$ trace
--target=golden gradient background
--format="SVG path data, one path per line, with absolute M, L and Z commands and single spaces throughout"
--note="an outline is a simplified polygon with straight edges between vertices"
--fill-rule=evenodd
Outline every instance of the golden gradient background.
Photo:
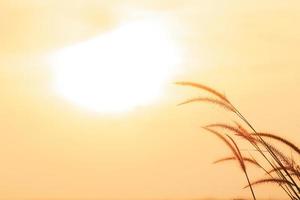
M 255 0 L 167 1 L 159 0 L 145 1 L 55 0 L 51 1 L 27 0 L 0 0 L 0 160 L 0 199 L 69 198 L 83 199 L 94 198 L 110 199 L 169 198 L 226 197 L 249 196 L 249 191 L 240 189 L 246 183 L 237 166 L 231 165 L 216 166 L 211 164 L 213 160 L 228 153 L 223 144 L 210 135 L 204 133 L 199 127 L 209 122 L 230 121 L 230 116 L 218 108 L 201 105 L 175 107 L 178 102 L 197 94 L 196 91 L 178 87 L 171 83 L 160 102 L 147 107 L 141 107 L 132 112 L 113 115 L 104 115 L 92 113 L 76 107 L 57 96 L 51 89 L 53 75 L 45 58 L 50 53 L 61 47 L 89 39 L 115 27 L 121 21 L 129 20 L 144 15 L 162 15 L 176 26 L 175 37 L 185 52 L 184 62 L 181 67 L 182 71 L 175 80 L 185 80 L 196 81 L 211 85 L 223 91 L 240 109 L 258 129 L 280 133 L 299 145 L 300 137 L 300 88 L 300 2 L 295 0 L 269 0 L 261 1 Z M 281 197 L 283 193 L 268 186 L 257 187 L 259 197 Z

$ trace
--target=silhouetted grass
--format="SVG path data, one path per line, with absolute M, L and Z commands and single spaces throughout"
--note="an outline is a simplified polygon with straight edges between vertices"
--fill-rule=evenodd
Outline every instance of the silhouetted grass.
M 289 197 L 291 200 L 300 200 L 300 170 L 299 159 L 295 160 L 291 155 L 286 155 L 264 139 L 267 138 L 276 141 L 280 145 L 285 145 L 295 152 L 298 159 L 300 154 L 300 149 L 296 145 L 282 137 L 271 133 L 258 132 L 231 102 L 222 94 L 214 89 L 202 84 L 191 82 L 177 82 L 176 84 L 183 86 L 189 86 L 208 92 L 213 97 L 198 97 L 187 100 L 178 105 L 182 105 L 198 102 L 204 102 L 219 105 L 227 111 L 233 112 L 243 122 L 244 126 L 237 122 L 233 125 L 221 123 L 215 123 L 203 127 L 205 130 L 215 135 L 220 139 L 231 149 L 232 155 L 219 159 L 213 163 L 219 163 L 229 161 L 237 161 L 245 176 L 248 183 L 244 188 L 250 188 L 254 200 L 256 200 L 255 191 L 254 193 L 253 186 L 264 184 L 276 184 L 280 186 Z M 248 153 L 250 154 L 251 158 L 243 156 L 238 144 L 234 139 L 234 137 L 240 137 L 248 142 L 258 154 L 252 155 L 249 149 Z M 265 172 L 263 176 L 268 176 L 252 182 L 249 179 L 247 171 L 246 164 L 250 164 L 257 167 Z M 232 133 L 232 136 L 226 134 L 222 131 L 228 131 Z M 259 163 L 258 160 L 263 160 L 267 163 Z M 248 131 L 249 128 L 252 131 Z

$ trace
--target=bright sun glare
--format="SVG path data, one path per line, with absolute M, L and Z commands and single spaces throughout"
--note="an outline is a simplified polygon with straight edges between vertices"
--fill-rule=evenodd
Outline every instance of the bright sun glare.
M 178 48 L 175 44 L 171 34 L 166 25 L 160 21 L 152 20 L 140 20 L 122 24 L 115 29 L 90 40 L 62 49 L 52 55 L 50 60 L 54 75 L 54 86 L 56 91 L 66 99 L 82 107 L 84 107 L 92 111 L 109 113 L 114 112 L 122 112 L 130 110 L 138 106 L 146 105 L 154 101 L 162 94 L 165 84 L 170 84 L 170 79 L 176 70 L 176 66 L 180 63 L 180 52 Z

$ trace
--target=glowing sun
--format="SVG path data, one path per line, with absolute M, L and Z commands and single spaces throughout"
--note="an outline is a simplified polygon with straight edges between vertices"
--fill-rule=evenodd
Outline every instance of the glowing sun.
M 150 20 L 140 20 L 122 24 L 115 29 L 100 36 L 65 48 L 56 52 L 51 56 L 50 60 L 54 75 L 54 88 L 59 94 L 68 100 L 80 106 L 96 112 L 121 112 L 129 110 L 133 108 L 151 103 L 161 95 L 165 84 L 169 84 L 170 79 L 180 61 L 180 52 L 172 37 L 171 31 L 168 30 L 166 25 L 160 21 Z

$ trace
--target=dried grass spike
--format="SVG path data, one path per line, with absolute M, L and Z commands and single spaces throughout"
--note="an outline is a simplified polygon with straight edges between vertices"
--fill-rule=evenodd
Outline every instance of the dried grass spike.
M 237 135 L 242 137 L 253 143 L 256 143 L 256 139 L 250 134 L 248 134 L 248 133 L 241 130 L 240 129 L 227 124 L 217 123 L 213 124 L 211 124 L 206 126 L 206 127 L 211 128 L 215 127 L 217 128 L 221 128 L 232 131 L 233 132 L 237 134 Z
M 300 155 L 300 150 L 296 145 L 289 141 L 281 137 L 274 134 L 268 133 L 263 133 L 259 132 L 257 133 L 252 134 L 254 135 L 258 135 L 258 136 L 271 138 L 275 140 L 279 141 L 289 146 L 290 147 L 296 152 Z
M 189 86 L 199 88 L 204 90 L 212 94 L 213 94 L 223 100 L 227 102 L 228 103 L 230 103 L 230 101 L 225 97 L 226 96 L 217 91 L 213 89 L 212 88 L 202 84 L 191 82 L 177 82 L 174 84 L 176 84 L 184 86 Z
M 273 152 L 272 153 L 276 155 L 276 156 L 282 163 L 279 164 L 287 166 L 291 166 L 293 165 L 291 160 L 286 156 L 279 150 L 272 145 L 264 141 L 264 142 L 259 141 L 263 144 L 263 145 L 269 149 L 268 152 L 269 150 Z
M 245 170 L 245 167 L 243 162 L 239 155 L 239 154 L 233 145 L 223 136 L 218 132 L 212 129 L 206 128 L 208 127 L 202 127 L 206 130 L 216 135 L 220 139 L 229 147 L 236 158 L 239 162 L 240 166 L 241 166 L 242 170 Z
M 291 174 L 294 174 L 299 176 L 300 174 L 297 170 L 290 166 L 285 166 L 283 167 L 279 166 L 274 168 L 273 168 L 267 172 L 269 173 L 269 174 L 274 172 L 282 170 L 286 170 L 291 172 Z
M 236 160 L 236 158 L 231 156 L 232 157 L 227 157 L 219 159 L 213 162 L 215 164 L 228 161 L 235 160 Z M 258 162 L 253 159 L 245 157 L 242 157 L 243 161 L 246 162 L 247 162 L 256 166 L 261 167 L 258 163 L 256 163 Z
M 284 179 L 274 178 L 269 178 L 267 179 L 261 179 L 251 183 L 251 186 L 257 185 L 259 184 L 272 183 L 276 183 L 280 185 L 283 184 L 289 184 L 287 185 L 293 186 L 294 184 L 289 181 Z M 244 189 L 250 186 L 250 185 L 246 185 L 244 188 Z
M 207 102 L 215 104 L 220 106 L 224 108 L 229 111 L 234 112 L 236 111 L 229 105 L 230 104 L 225 103 L 222 101 L 215 99 L 211 98 L 207 98 L 200 97 L 196 98 L 195 98 L 187 100 L 179 104 L 178 105 L 178 106 L 190 103 L 197 102 Z

